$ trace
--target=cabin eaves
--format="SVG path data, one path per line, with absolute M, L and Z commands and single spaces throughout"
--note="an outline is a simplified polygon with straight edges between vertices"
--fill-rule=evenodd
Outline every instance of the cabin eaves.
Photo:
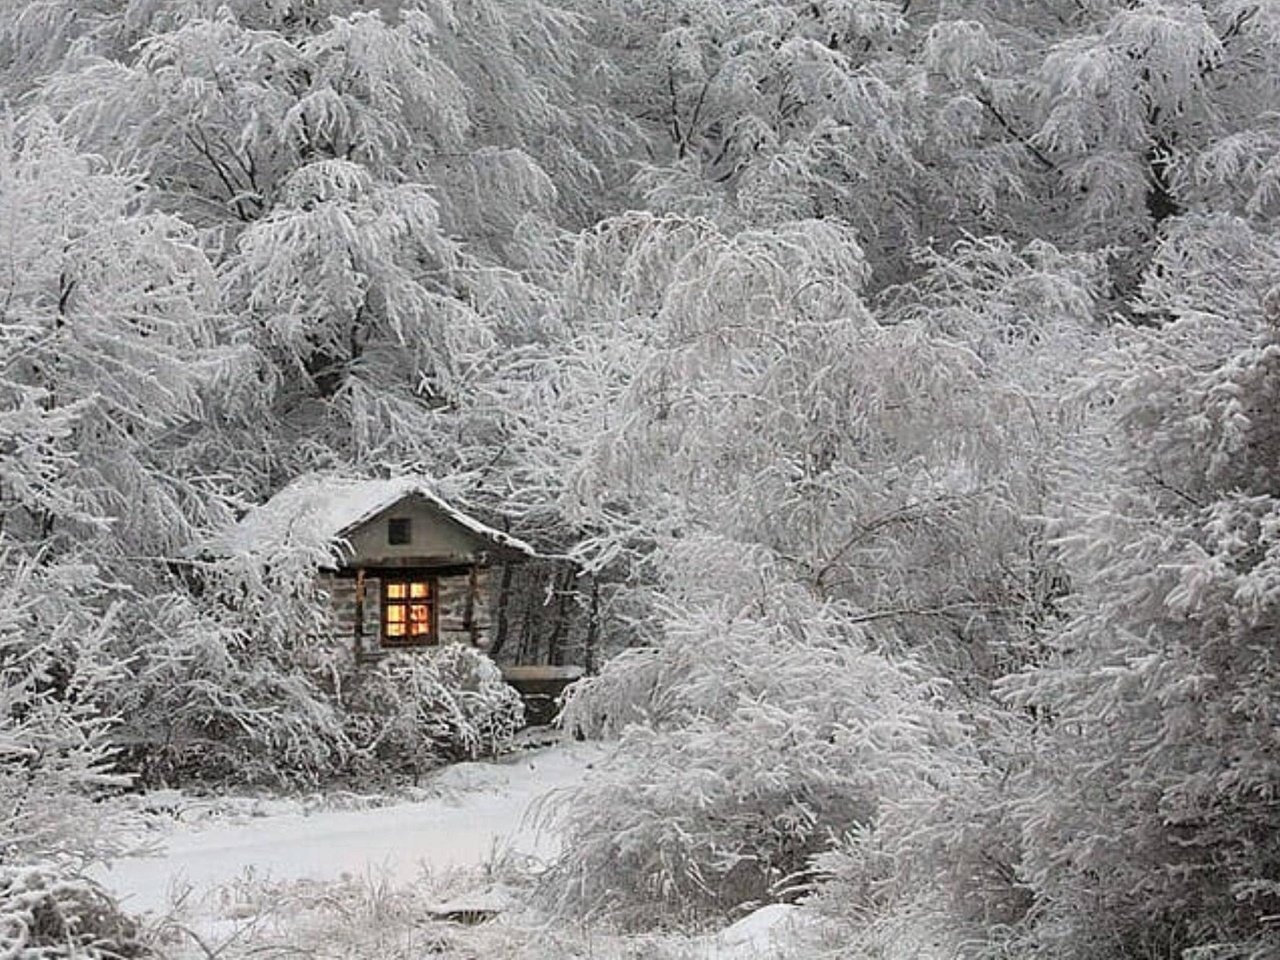
M 346 543 L 348 537 L 375 518 L 411 497 L 425 501 L 439 516 L 502 555 L 536 559 L 541 555 L 525 541 L 492 527 L 462 511 L 435 493 L 423 478 L 410 476 L 388 479 L 351 479 L 309 474 L 289 484 L 263 504 L 250 510 L 242 519 L 205 548 L 219 554 L 255 553 L 293 543 L 316 547 Z

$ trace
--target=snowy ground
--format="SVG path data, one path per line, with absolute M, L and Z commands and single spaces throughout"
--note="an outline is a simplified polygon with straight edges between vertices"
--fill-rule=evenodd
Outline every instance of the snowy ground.
M 556 852 L 558 842 L 531 822 L 530 807 L 543 793 L 579 782 L 599 750 L 591 744 L 570 744 L 518 755 L 501 763 L 465 763 L 444 769 L 429 783 L 435 798 L 364 809 L 306 812 L 297 805 L 263 804 L 251 813 L 220 817 L 201 816 L 198 803 L 181 813 L 155 856 L 120 860 L 95 876 L 133 912 L 162 912 L 175 894 L 198 902 L 247 877 L 268 883 L 306 879 L 320 881 L 372 877 L 405 884 L 428 871 L 436 873 L 481 866 L 507 855 L 547 858 Z
M 176 957 L 293 957 L 300 951 L 319 957 L 410 957 L 424 954 L 523 958 L 579 954 L 581 942 L 565 942 L 563 931 L 530 918 L 499 880 L 504 865 L 546 859 L 558 851 L 558 839 L 539 827 L 534 814 L 538 800 L 550 791 L 580 783 L 602 752 L 597 745 L 572 743 L 519 754 L 502 762 L 458 764 L 441 771 L 428 785 L 427 799 L 353 809 L 334 809 L 334 797 L 319 803 L 279 800 L 206 802 L 176 794 L 154 798 L 172 810 L 153 856 L 123 859 L 95 875 L 131 912 L 145 915 L 176 938 L 165 952 Z M 587 931 L 575 931 L 596 958 L 643 956 L 676 960 L 754 960 L 784 956 L 780 948 L 800 915 L 791 907 L 773 904 L 713 936 L 646 941 L 638 955 L 636 942 L 612 942 Z M 450 911 L 497 910 L 501 922 L 468 929 L 429 920 Z

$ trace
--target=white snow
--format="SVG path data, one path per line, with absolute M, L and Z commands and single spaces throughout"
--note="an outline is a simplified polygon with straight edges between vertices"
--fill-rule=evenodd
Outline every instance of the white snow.
M 790 904 L 769 904 L 745 916 L 723 930 L 702 940 L 698 954 L 707 960 L 759 960 L 777 955 L 805 924 L 806 918 L 800 908 Z
M 189 890 L 189 901 L 209 897 L 249 874 L 257 881 L 329 880 L 378 875 L 404 884 L 418 877 L 425 867 L 433 872 L 481 866 L 502 853 L 546 859 L 557 851 L 558 839 L 537 828 L 529 814 L 531 806 L 546 792 L 580 782 L 589 764 L 600 755 L 599 747 L 588 744 L 568 744 L 519 755 L 507 762 L 459 764 L 446 769 L 430 784 L 440 795 L 427 800 L 368 809 L 280 813 L 245 822 L 178 824 L 157 855 L 119 860 L 94 876 L 135 912 L 164 911 L 171 894 Z
M 167 811 L 171 833 L 153 856 L 123 859 L 93 874 L 133 912 L 161 917 L 180 900 L 189 931 L 231 943 L 258 906 L 246 893 L 261 886 L 371 880 L 405 887 L 421 880 L 425 871 L 446 881 L 439 900 L 422 903 L 426 916 L 449 919 L 463 914 L 504 914 L 522 906 L 501 883 L 476 882 L 486 864 L 503 855 L 546 859 L 558 852 L 558 838 L 538 828 L 530 812 L 548 792 L 581 783 L 605 749 L 596 744 L 562 743 L 498 762 L 457 764 L 441 770 L 427 786 L 432 795 L 425 800 L 351 809 L 310 809 L 312 800 L 197 800 L 177 791 L 160 791 L 143 798 L 147 809 Z M 788 950 L 813 922 L 801 908 L 775 903 L 751 913 L 720 932 L 683 940 L 680 955 L 695 960 L 770 960 L 798 954 Z
M 540 556 L 535 549 L 520 539 L 486 525 L 441 498 L 421 476 L 404 476 L 388 479 L 358 479 L 320 474 L 306 474 L 292 481 L 263 504 L 253 508 L 238 522 L 219 536 L 201 545 L 201 550 L 217 555 L 256 551 L 266 544 L 280 544 L 301 538 L 306 542 L 339 542 L 356 527 L 411 495 L 424 499 L 449 520 L 487 541 L 531 557 Z

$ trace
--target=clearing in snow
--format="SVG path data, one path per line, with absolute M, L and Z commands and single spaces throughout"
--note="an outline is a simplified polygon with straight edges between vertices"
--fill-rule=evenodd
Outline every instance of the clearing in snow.
M 174 896 L 200 901 L 247 877 L 264 882 L 380 877 L 404 884 L 424 873 L 480 867 L 503 855 L 546 858 L 557 852 L 557 840 L 535 826 L 528 815 L 532 803 L 546 792 L 578 783 L 600 750 L 591 744 L 568 744 L 518 755 L 496 763 L 464 763 L 443 769 L 428 785 L 439 794 L 430 799 L 355 810 L 283 813 L 231 822 L 177 822 L 157 855 L 119 860 L 93 874 L 133 912 L 162 912 Z
M 675 934 L 634 940 L 580 930 L 567 934 L 525 910 L 494 875 L 502 862 L 547 860 L 559 851 L 559 838 L 538 826 L 532 809 L 548 792 L 580 784 L 604 750 L 599 744 L 567 743 L 488 763 L 461 763 L 442 770 L 428 783 L 429 799 L 357 809 L 306 811 L 300 802 L 207 803 L 176 793 L 154 797 L 159 804 L 178 806 L 168 835 L 153 855 L 125 858 L 93 873 L 133 913 L 144 914 L 176 937 L 174 956 L 277 956 L 309 949 L 319 955 L 411 956 L 427 952 L 471 957 L 480 946 L 484 954 L 515 960 L 557 954 L 570 945 L 561 938 L 586 936 L 601 960 L 633 955 L 640 946 L 656 960 L 765 960 L 785 956 L 786 944 L 808 927 L 803 911 L 791 905 L 770 904 L 715 934 L 686 938 Z

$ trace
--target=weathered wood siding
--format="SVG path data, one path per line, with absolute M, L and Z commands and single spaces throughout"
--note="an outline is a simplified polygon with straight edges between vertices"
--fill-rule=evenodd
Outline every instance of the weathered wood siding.
M 491 578 L 489 568 L 475 568 L 475 597 L 468 610 L 471 572 L 464 572 L 436 575 L 437 591 L 437 626 L 439 643 L 473 643 L 482 650 L 487 650 L 492 640 L 491 611 Z M 359 641 L 361 654 L 376 655 L 383 652 L 381 641 L 381 579 L 376 571 L 367 571 L 364 580 L 364 594 L 362 636 L 358 636 L 356 614 L 356 578 L 348 572 L 322 574 L 322 582 L 330 596 L 336 637 L 354 649 Z

